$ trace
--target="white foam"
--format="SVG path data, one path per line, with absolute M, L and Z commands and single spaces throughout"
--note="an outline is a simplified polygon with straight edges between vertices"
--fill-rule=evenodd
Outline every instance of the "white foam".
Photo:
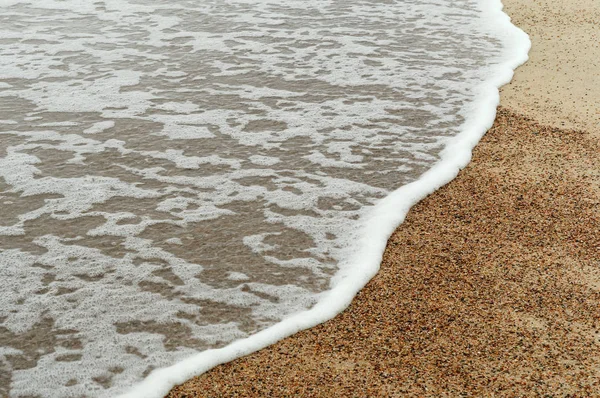
M 250 279 L 246 274 L 238 272 L 231 272 L 228 274 L 228 278 L 232 280 L 238 281 L 242 281 Z
M 259 165 L 266 166 L 272 166 L 278 163 L 280 163 L 280 159 L 275 157 L 264 156 L 258 155 L 253 155 L 248 158 L 252 163 Z
M 97 134 L 102 132 L 115 126 L 115 122 L 113 121 L 105 121 L 101 122 L 94 123 L 94 125 L 89 128 L 84 130 L 83 133 L 88 134 Z

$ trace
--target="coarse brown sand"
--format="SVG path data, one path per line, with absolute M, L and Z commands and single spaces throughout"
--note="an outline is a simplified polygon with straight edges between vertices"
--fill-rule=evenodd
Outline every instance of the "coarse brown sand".
M 588 82 L 600 79 L 600 56 L 588 59 L 597 53 L 600 2 L 596 0 L 505 0 L 515 23 L 530 33 L 533 43 L 530 62 L 518 70 L 514 82 L 502 89 L 502 106 L 494 125 L 475 149 L 473 160 L 456 179 L 415 206 L 389 240 L 380 271 L 358 295 L 348 309 L 330 321 L 283 340 L 263 350 L 220 366 L 173 389 L 167 397 L 276 396 L 570 396 L 587 397 L 600 396 L 600 181 L 600 130 L 599 126 L 600 82 L 594 86 Z M 563 39 L 572 30 L 581 40 Z M 564 130 L 562 126 L 580 128 L 586 131 Z

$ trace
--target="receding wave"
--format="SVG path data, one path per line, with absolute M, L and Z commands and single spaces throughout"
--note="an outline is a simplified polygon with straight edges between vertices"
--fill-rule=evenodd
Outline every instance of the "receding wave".
M 481 0 L 389 0 L 174 0 L 167 2 L 148 0 L 0 0 L 0 277 L 0 395 L 58 397 L 76 396 L 109 397 L 142 380 L 154 369 L 169 366 L 200 351 L 222 347 L 315 306 L 356 253 L 367 213 L 394 190 L 415 180 L 440 160 L 440 153 L 478 109 L 476 92 L 507 54 L 506 39 L 493 30 Z

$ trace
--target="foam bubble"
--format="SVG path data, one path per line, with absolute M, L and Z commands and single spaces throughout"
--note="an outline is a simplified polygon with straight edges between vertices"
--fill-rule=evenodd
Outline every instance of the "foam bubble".
M 103 122 L 98 122 L 93 124 L 92 127 L 88 128 L 83 131 L 83 133 L 88 134 L 95 134 L 100 133 L 115 126 L 115 122 L 113 121 L 101 121 Z

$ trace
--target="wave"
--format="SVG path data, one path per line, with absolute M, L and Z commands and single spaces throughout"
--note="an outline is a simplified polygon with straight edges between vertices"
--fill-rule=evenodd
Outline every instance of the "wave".
M 471 150 L 493 122 L 499 101 L 498 88 L 512 79 L 513 69 L 526 60 L 530 44 L 527 35 L 511 24 L 498 0 L 474 0 L 456 4 L 445 0 L 374 2 L 370 1 L 250 0 L 194 2 L 180 0 L 158 5 L 149 0 L 107 0 L 99 2 L 10 0 L 0 3 L 2 47 L 0 51 L 0 184 L 3 208 L 0 218 L 0 271 L 5 282 L 0 300 L 0 364 L 9 371 L 9 383 L 0 378 L 0 393 L 54 397 L 72 395 L 162 397 L 174 386 L 219 364 L 250 353 L 294 333 L 335 317 L 377 271 L 389 236 L 416 202 L 454 178 L 470 160 Z

